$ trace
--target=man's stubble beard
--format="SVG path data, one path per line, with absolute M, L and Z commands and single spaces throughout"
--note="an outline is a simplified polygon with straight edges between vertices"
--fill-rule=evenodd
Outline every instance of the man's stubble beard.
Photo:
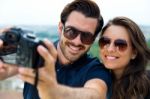
M 73 55 L 66 50 L 67 48 L 65 47 L 68 47 L 67 44 L 69 42 L 65 41 L 67 42 L 60 41 L 60 49 L 65 58 L 71 63 L 75 62 L 76 61 L 81 57 L 86 54 L 89 50 L 91 48 L 86 49 L 88 50 L 84 50 L 85 51 L 81 53 L 80 51 L 80 54 L 76 55 Z M 85 49 L 85 47 L 83 48 Z

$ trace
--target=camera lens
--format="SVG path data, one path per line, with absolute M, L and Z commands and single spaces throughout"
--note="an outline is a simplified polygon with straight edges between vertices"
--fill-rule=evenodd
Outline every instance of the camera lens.
M 20 38 L 20 34 L 16 32 L 13 33 L 9 32 L 8 33 L 7 32 L 5 36 L 7 37 L 5 37 L 8 43 L 11 43 L 18 42 L 19 38 Z

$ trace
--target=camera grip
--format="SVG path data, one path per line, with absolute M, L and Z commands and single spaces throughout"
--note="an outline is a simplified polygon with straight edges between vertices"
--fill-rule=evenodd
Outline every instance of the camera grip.
M 33 68 L 39 68 L 44 66 L 44 58 L 43 60 L 42 55 L 41 57 L 37 50 L 38 45 L 42 45 L 42 46 L 46 47 L 43 42 L 44 41 L 39 41 L 39 43 L 36 48 L 35 55 L 34 53 L 35 57 L 32 57 L 36 59 L 33 59 Z

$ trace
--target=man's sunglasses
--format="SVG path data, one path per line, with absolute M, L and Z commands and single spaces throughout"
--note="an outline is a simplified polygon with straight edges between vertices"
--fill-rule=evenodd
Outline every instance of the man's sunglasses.
M 80 33 L 80 39 L 82 43 L 88 45 L 92 44 L 95 38 L 95 37 L 92 33 L 88 32 L 84 32 L 77 29 L 71 26 L 65 27 L 65 25 L 63 30 L 64 34 L 64 37 L 68 38 L 67 39 L 71 40 L 75 39 Z
M 125 51 L 126 50 L 128 45 L 126 40 L 121 39 L 117 39 L 113 42 L 115 47 L 121 52 Z M 110 38 L 105 37 L 101 37 L 99 40 L 99 45 L 101 49 L 109 47 L 112 42 Z

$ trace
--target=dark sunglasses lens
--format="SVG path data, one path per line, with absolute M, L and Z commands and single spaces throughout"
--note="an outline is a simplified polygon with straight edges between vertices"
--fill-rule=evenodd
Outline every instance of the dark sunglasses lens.
M 80 33 L 81 40 L 83 44 L 92 44 L 94 40 L 94 37 L 91 33 L 87 32 L 83 32 L 71 27 L 67 27 L 69 28 L 65 28 L 64 31 L 64 35 L 67 39 L 71 40 L 75 39 Z
M 81 33 L 81 40 L 83 44 L 92 44 L 94 40 L 94 36 L 90 33 Z
M 105 45 L 110 44 L 110 39 L 105 37 L 103 37 L 99 39 L 99 44 L 100 48 L 104 48 L 104 46 L 107 46 Z
M 78 34 L 79 33 L 74 30 L 75 29 L 69 28 L 65 28 L 64 31 L 64 36 L 68 39 L 72 40 L 76 38 Z
M 117 39 L 119 40 L 115 40 L 115 46 L 119 48 L 119 51 L 123 51 L 127 49 L 127 42 L 125 40 Z

